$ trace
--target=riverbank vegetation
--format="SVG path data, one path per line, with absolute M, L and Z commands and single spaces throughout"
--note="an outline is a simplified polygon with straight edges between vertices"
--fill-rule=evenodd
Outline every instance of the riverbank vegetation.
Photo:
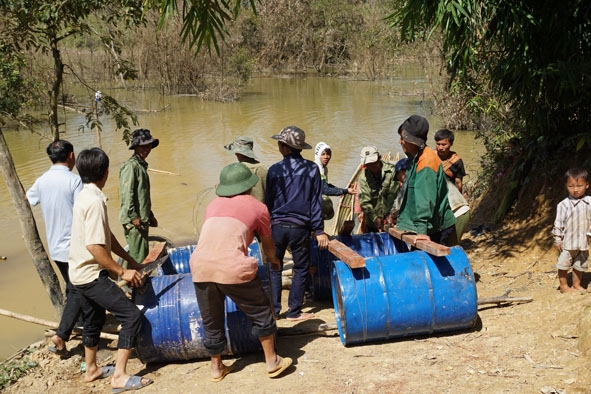
M 157 89 L 164 95 L 185 94 L 222 101 L 238 99 L 241 86 L 255 75 L 274 75 L 286 73 L 312 73 L 323 76 L 370 80 L 386 79 L 396 74 L 401 63 L 420 61 L 433 84 L 433 107 L 451 129 L 477 129 L 486 150 L 478 189 L 495 209 L 482 211 L 482 220 L 501 221 L 511 209 L 524 217 L 532 214 L 531 195 L 547 195 L 551 200 L 564 193 L 554 184 L 568 166 L 588 166 L 591 137 L 591 82 L 588 71 L 591 60 L 591 3 L 573 0 L 559 6 L 555 0 L 529 1 L 439 0 L 432 3 L 414 0 L 364 1 L 331 0 L 173 1 L 98 1 L 86 4 L 52 1 L 10 1 L 0 2 L 1 49 L 12 56 L 2 56 L 2 87 L 8 93 L 1 103 L 3 114 L 21 115 L 35 105 L 47 108 L 53 137 L 59 136 L 59 113 L 56 106 L 77 104 L 87 114 L 88 128 L 100 127 L 97 114 L 92 112 L 94 92 L 104 85 L 109 89 L 97 111 L 114 116 L 126 139 L 135 121 L 134 114 L 115 101 L 116 89 Z M 88 95 L 77 98 L 71 87 L 82 84 Z

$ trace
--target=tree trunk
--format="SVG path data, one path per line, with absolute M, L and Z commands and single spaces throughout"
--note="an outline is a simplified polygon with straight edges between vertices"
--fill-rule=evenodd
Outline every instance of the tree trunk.
M 51 51 L 54 62 L 54 69 L 55 77 L 51 89 L 49 93 L 50 99 L 49 118 L 49 122 L 54 141 L 60 139 L 58 113 L 58 102 L 61 89 L 61 85 L 63 80 L 63 75 L 64 65 L 61 58 L 61 53 L 58 48 L 58 44 L 57 39 L 52 39 L 50 42 Z
M 26 246 L 32 258 L 36 269 L 54 307 L 60 316 L 63 310 L 64 300 L 64 296 L 61 289 L 58 278 L 50 262 L 39 235 L 31 208 L 27 201 L 25 191 L 17 175 L 13 160 L 10 153 L 1 129 L 0 130 L 0 167 L 9 192 L 15 206 Z

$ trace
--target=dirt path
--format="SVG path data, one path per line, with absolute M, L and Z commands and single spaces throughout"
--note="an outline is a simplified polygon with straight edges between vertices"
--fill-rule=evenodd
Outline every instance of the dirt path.
M 278 347 L 280 354 L 294 358 L 294 366 L 281 378 L 272 380 L 265 376 L 262 354 L 252 354 L 226 360 L 235 370 L 219 383 L 210 382 L 209 361 L 199 361 L 145 366 L 136 359 L 130 361 L 129 371 L 146 375 L 156 381 L 140 393 L 223 393 L 227 392 L 260 393 L 384 393 L 591 393 L 591 357 L 578 347 L 581 329 L 590 330 L 588 326 L 578 326 L 583 313 L 591 314 L 591 297 L 589 293 L 559 294 L 555 274 L 555 252 L 526 248 L 512 252 L 513 256 L 501 255 L 495 246 L 494 234 L 485 234 L 478 237 L 468 237 L 462 242 L 476 275 L 479 298 L 499 296 L 509 291 L 511 297 L 532 297 L 534 302 L 480 305 L 478 311 L 479 321 L 475 329 L 438 336 L 422 337 L 349 347 L 343 346 L 336 330 L 315 334 L 278 337 Z M 82 349 L 79 345 L 73 350 L 76 355 L 66 360 L 59 360 L 45 350 L 36 351 L 32 357 L 40 366 L 4 392 L 9 393 L 40 393 L 81 394 L 110 392 L 109 379 L 84 385 L 79 371 Z M 308 303 L 305 309 L 316 312 L 318 319 L 296 324 L 302 330 L 322 323 L 335 324 L 334 311 L 329 303 Z M 114 349 L 111 343 L 108 348 L 99 351 L 99 360 L 104 364 L 113 363 Z M 283 319 L 278 322 L 280 328 L 297 326 Z M 589 273 L 584 276 L 584 284 L 589 284 Z M 72 340 L 69 347 L 76 346 L 80 341 Z

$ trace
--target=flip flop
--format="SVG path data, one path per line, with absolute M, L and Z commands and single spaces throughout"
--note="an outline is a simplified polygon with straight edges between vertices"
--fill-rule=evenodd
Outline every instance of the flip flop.
M 55 346 L 47 346 L 47 350 L 61 357 L 61 358 L 65 358 L 69 356 L 69 352 L 65 347 L 61 349 L 59 349 Z
M 267 374 L 269 378 L 273 378 L 278 376 L 289 367 L 292 363 L 292 359 L 288 357 L 284 357 L 282 361 L 282 365 L 279 366 L 275 369 L 271 371 L 267 371 Z
M 110 393 L 114 394 L 121 393 L 127 391 L 140 389 L 154 382 L 153 380 L 148 378 L 143 377 L 134 375 L 130 375 L 130 376 L 126 383 L 124 387 L 118 388 L 112 388 Z M 148 383 L 141 383 L 145 379 Z
M 115 370 L 115 367 L 112 365 L 106 365 L 108 366 L 103 366 L 101 369 L 101 374 L 99 377 L 99 379 L 103 379 L 109 377 L 114 374 Z
M 225 376 L 231 372 L 231 367 L 224 364 L 224 368 L 221 375 L 218 377 L 212 377 L 211 380 L 213 382 L 219 382 L 223 380 Z
M 287 317 L 285 318 L 289 321 L 302 321 L 310 319 L 315 317 L 314 313 L 306 313 L 302 312 L 299 316 L 295 317 Z

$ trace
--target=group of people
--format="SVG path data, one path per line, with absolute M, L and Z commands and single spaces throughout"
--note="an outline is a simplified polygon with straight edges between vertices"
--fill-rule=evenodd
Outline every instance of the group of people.
M 204 346 L 211 356 L 212 382 L 221 381 L 232 369 L 222 362 L 221 356 L 227 344 L 224 327 L 224 299 L 227 295 L 253 322 L 252 333 L 259 338 L 264 352 L 267 374 L 271 379 L 280 375 L 293 364 L 291 358 L 277 355 L 275 348 L 276 319 L 283 316 L 291 322 L 312 319 L 315 314 L 302 311 L 311 260 L 310 238 L 314 236 L 319 249 L 327 249 L 330 240 L 324 230 L 324 220 L 332 216 L 325 196 L 357 194 L 364 214 L 366 231 L 383 231 L 385 224 L 395 224 L 400 230 L 416 233 L 418 239 L 428 239 L 449 245 L 456 233 L 456 220 L 447 192 L 452 186 L 460 191 L 464 169 L 460 158 L 449 149 L 453 143 L 453 132 L 446 133 L 437 143 L 437 152 L 426 146 L 429 124 L 424 117 L 413 115 L 400 125 L 398 132 L 402 149 L 408 157 L 394 164 L 383 161 L 376 147 L 365 147 L 360 154 L 364 167 L 358 191 L 353 187 L 338 188 L 328 182 L 328 166 L 332 153 L 330 146 L 323 142 L 316 145 L 314 162 L 303 158 L 301 150 L 312 149 L 303 130 L 295 126 L 289 126 L 272 136 L 283 159 L 267 168 L 259 162 L 253 152 L 253 139 L 240 136 L 224 147 L 238 159 L 222 169 L 216 191 L 217 197 L 207 206 L 199 243 L 190 258 L 191 272 L 204 329 Z M 153 382 L 149 378 L 127 374 L 126 365 L 140 328 L 142 314 L 110 278 L 122 278 L 132 286 L 141 286 L 140 264 L 148 254 L 148 227 L 159 225 L 151 209 L 150 186 L 146 158 L 160 143 L 145 128 L 134 131 L 130 147 L 134 154 L 122 166 L 119 173 L 120 207 L 119 217 L 129 248 L 127 252 L 113 235 L 108 221 L 106 197 L 102 191 L 109 177 L 109 157 L 99 148 L 84 149 L 76 158 L 71 143 L 61 140 L 52 142 L 46 149 L 53 165 L 26 193 L 31 205 L 41 204 L 46 226 L 50 256 L 56 263 L 66 282 L 67 300 L 59 328 L 51 340 L 50 350 L 61 355 L 67 354 L 66 343 L 78 319 L 82 315 L 87 382 L 111 376 L 112 393 L 138 389 Z M 107 309 L 121 322 L 116 366 L 98 366 L 96 356 L 100 332 L 106 318 Z M 270 265 L 271 301 L 267 296 L 257 275 L 257 260 L 248 256 L 248 247 L 256 235 L 266 260 Z M 288 248 L 293 260 L 293 276 L 284 316 L 281 301 L 283 259 Z M 120 265 L 111 256 L 117 254 L 126 264 Z M 71 172 L 75 164 L 79 175 Z
M 380 232 L 391 226 L 420 235 L 418 239 L 427 238 L 435 242 L 450 246 L 457 245 L 467 225 L 470 213 L 468 204 L 462 192 L 462 179 L 466 175 L 463 162 L 459 155 L 451 150 L 454 140 L 454 133 L 446 128 L 435 132 L 436 151 L 426 145 L 429 128 L 428 120 L 421 116 L 413 115 L 403 122 L 398 129 L 399 139 L 402 148 L 407 157 L 401 159 L 394 164 L 383 160 L 377 148 L 373 146 L 364 147 L 360 154 L 363 169 L 358 182 L 357 214 L 362 232 Z
M 106 195 L 102 191 L 109 176 L 109 158 L 101 148 L 84 149 L 76 158 L 72 144 L 64 140 L 56 140 L 48 145 L 47 153 L 52 163 L 51 169 L 37 179 L 25 195 L 32 206 L 40 203 L 45 222 L 49 253 L 60 271 L 66 284 L 66 303 L 56 334 L 50 338 L 49 350 L 63 357 L 68 355 L 66 344 L 80 317 L 83 328 L 82 342 L 84 346 L 86 367 L 84 379 L 87 383 L 102 378 L 111 377 L 112 394 L 137 389 L 153 383 L 150 378 L 127 374 L 127 364 L 141 326 L 141 312 L 111 278 L 121 278 L 133 286 L 140 286 L 143 279 L 139 272 L 142 262 L 148 253 L 148 227 L 158 225 L 151 209 L 150 188 L 145 159 L 153 148 L 158 146 L 160 140 L 152 138 L 148 129 L 134 131 L 129 149 L 134 151 L 131 157 L 122 166 L 119 174 L 121 205 L 119 218 L 124 230 L 130 252 L 124 249 L 112 233 L 108 219 Z M 115 316 L 121 325 L 115 366 L 97 366 L 97 354 L 101 331 L 106 320 L 106 310 Z M 126 264 L 122 266 L 112 258 L 112 252 L 122 258 Z M 79 175 L 72 172 L 75 165 Z

